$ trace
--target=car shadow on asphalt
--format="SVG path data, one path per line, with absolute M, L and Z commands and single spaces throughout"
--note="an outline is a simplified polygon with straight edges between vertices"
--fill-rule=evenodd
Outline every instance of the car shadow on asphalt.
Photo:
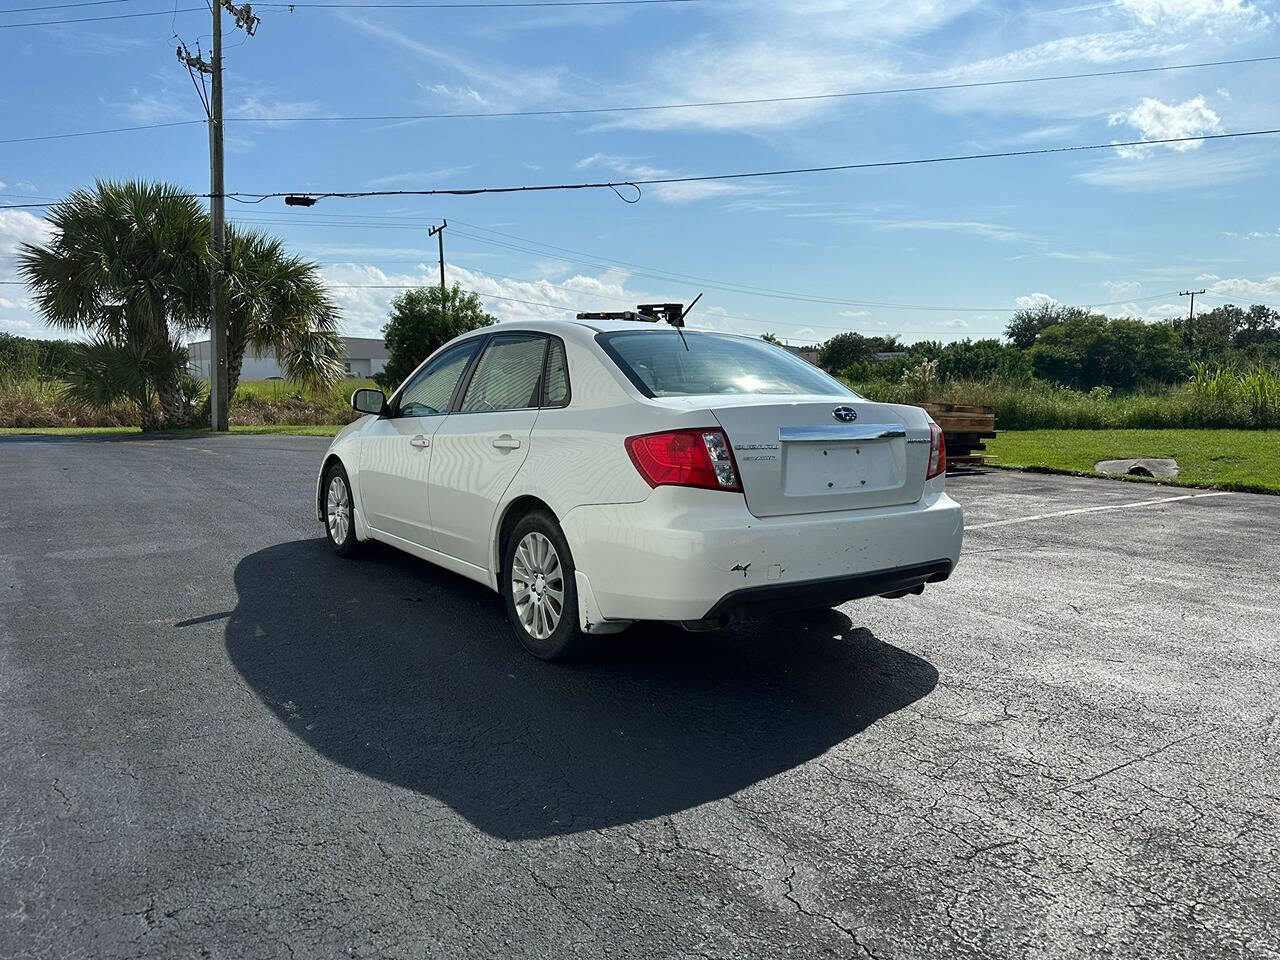
M 227 624 L 226 642 L 231 661 L 264 703 L 292 733 L 330 760 L 363 774 L 438 798 L 490 835 L 506 839 L 538 838 L 642 821 L 717 800 L 811 760 L 880 719 L 931 693 L 939 676 L 930 662 L 879 640 L 840 613 L 748 623 L 717 634 L 691 634 L 662 625 L 642 626 L 605 638 L 591 658 L 563 666 L 538 662 L 517 648 L 496 593 L 378 544 L 353 561 L 334 557 L 323 537 L 275 545 L 244 558 L 234 572 L 239 601 Z

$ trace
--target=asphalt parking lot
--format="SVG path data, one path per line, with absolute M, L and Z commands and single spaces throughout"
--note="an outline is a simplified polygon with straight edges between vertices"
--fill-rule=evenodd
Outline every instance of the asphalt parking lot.
M 1280 498 L 1233 494 L 1128 505 L 1197 491 L 994 471 L 951 481 L 971 527 L 956 575 L 916 599 L 862 601 L 817 619 L 760 621 L 715 636 L 644 627 L 613 638 L 593 660 L 564 667 L 537 663 L 515 648 L 496 594 L 387 549 L 350 562 L 330 556 L 312 512 L 313 475 L 327 441 L 285 436 L 105 441 L 12 438 L 0 446 L 0 957 L 1181 957 L 1280 956 Z

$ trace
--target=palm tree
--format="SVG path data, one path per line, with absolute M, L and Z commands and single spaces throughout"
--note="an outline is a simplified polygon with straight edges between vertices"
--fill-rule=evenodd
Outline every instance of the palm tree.
M 51 208 L 47 218 L 55 234 L 46 246 L 23 244 L 18 258 L 20 271 L 31 288 L 40 313 L 52 326 L 89 333 L 92 339 L 85 351 L 78 380 L 85 391 L 106 396 L 112 383 L 119 388 L 117 395 L 138 404 L 144 427 L 182 425 L 185 420 L 180 335 L 203 326 L 208 302 L 206 263 L 209 234 L 208 217 L 195 198 L 173 185 L 98 181 L 93 190 L 77 190 Z M 96 387 L 87 380 L 96 369 L 102 375 Z M 132 362 L 135 372 L 121 378 Z
M 224 298 L 228 331 L 228 365 L 229 395 L 234 396 L 246 351 L 251 348 L 258 352 L 273 351 L 290 379 L 311 387 L 330 387 L 344 376 L 342 345 L 338 333 L 338 313 L 327 295 L 316 264 L 288 254 L 279 239 L 229 226 L 227 231 Z

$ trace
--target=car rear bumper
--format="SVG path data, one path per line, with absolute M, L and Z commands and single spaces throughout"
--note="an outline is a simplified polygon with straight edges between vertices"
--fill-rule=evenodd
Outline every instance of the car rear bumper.
M 962 509 L 934 482 L 919 503 L 854 511 L 761 519 L 750 514 L 741 495 L 661 486 L 643 503 L 579 506 L 561 519 L 577 567 L 590 581 L 598 616 L 611 620 L 693 621 L 839 603 L 850 599 L 894 592 L 945 579 L 958 561 L 964 531 Z
M 912 566 L 791 583 L 778 583 L 733 590 L 715 603 L 705 616 L 706 620 L 730 619 L 819 607 L 832 607 L 847 601 L 889 593 L 908 592 L 925 584 L 945 580 L 950 574 L 952 563 L 946 559 Z

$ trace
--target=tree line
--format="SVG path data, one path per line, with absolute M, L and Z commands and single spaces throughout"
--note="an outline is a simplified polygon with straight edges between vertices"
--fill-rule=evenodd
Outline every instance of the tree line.
M 1034 378 L 1080 390 L 1102 387 L 1121 392 L 1185 381 L 1196 365 L 1233 369 L 1280 365 L 1280 312 L 1260 303 L 1247 308 L 1228 305 L 1175 321 L 1152 323 L 1126 317 L 1108 317 L 1077 306 L 1045 304 L 1015 312 L 1006 326 L 1004 340 L 993 338 L 942 343 L 931 339 L 905 345 L 897 336 L 868 336 L 854 332 L 842 333 L 815 347 L 822 368 L 855 381 L 897 379 L 926 360 L 935 364 L 938 379 L 1007 380 Z

